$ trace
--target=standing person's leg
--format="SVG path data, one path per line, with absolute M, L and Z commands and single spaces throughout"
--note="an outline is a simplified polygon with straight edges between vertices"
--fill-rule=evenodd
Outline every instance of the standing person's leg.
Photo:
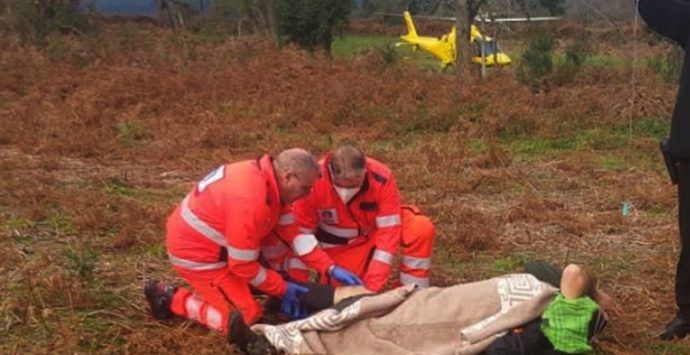
M 677 176 L 678 192 L 678 220 L 681 249 L 677 265 L 675 287 L 675 296 L 678 309 L 676 317 L 669 323 L 659 337 L 664 340 L 670 340 L 674 338 L 680 338 L 684 337 L 690 333 L 690 160 L 680 159 L 675 164 Z
M 402 254 L 400 268 L 400 280 L 395 284 L 415 284 L 421 287 L 428 287 L 431 270 L 431 261 L 435 231 L 435 227 L 429 218 L 421 213 L 416 206 L 403 206 L 401 210 L 402 220 L 402 233 L 401 238 Z
M 681 244 L 681 250 L 677 266 L 676 283 L 676 300 L 678 308 L 678 315 L 684 319 L 690 321 L 690 160 L 683 159 L 678 162 L 678 194 L 679 204 L 678 211 L 679 229 Z

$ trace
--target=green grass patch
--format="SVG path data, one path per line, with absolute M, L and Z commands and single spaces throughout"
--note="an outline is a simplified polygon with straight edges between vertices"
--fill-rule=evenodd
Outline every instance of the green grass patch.
M 638 256 L 627 252 L 622 252 L 621 254 L 608 256 L 609 255 L 602 255 L 593 259 L 591 263 L 588 263 L 588 267 L 594 268 L 594 273 L 601 279 L 607 278 L 609 275 L 624 274 L 628 274 L 635 271 L 635 264 L 628 262 Z
M 11 215 L 4 220 L 0 226 L 0 230 L 5 234 L 10 235 L 14 241 L 23 245 L 30 245 L 33 241 L 30 235 L 25 234 L 27 230 L 35 226 L 34 222 L 22 216 L 18 215 Z
M 341 37 L 334 40 L 331 47 L 332 54 L 337 57 L 348 57 L 353 55 L 360 54 L 373 48 L 384 48 L 389 45 L 393 45 L 398 42 L 398 39 L 394 37 L 376 36 L 368 36 L 349 35 Z
M 124 179 L 119 176 L 112 176 L 107 179 L 105 183 L 105 189 L 110 193 L 118 195 L 127 196 L 131 197 L 136 195 L 136 191 L 132 185 Z
M 136 253 L 158 259 L 165 260 L 167 259 L 167 250 L 165 244 L 161 243 L 157 243 L 155 244 L 145 245 L 138 249 Z
M 645 345 L 643 349 L 644 353 L 662 355 L 666 354 L 671 355 L 686 355 L 690 354 L 690 349 L 687 345 L 683 343 L 667 342 L 656 342 L 654 343 Z
M 58 235 L 73 235 L 76 231 L 70 216 L 63 211 L 55 208 L 44 222 Z
M 671 211 L 667 208 L 663 206 L 660 206 L 656 205 L 658 206 L 653 206 L 647 209 L 646 212 L 654 216 L 661 216 L 666 214 L 670 212 Z
M 625 133 L 614 128 L 594 128 L 581 132 L 579 132 L 575 138 L 578 142 L 578 146 L 582 148 L 587 148 L 599 151 L 603 151 L 619 149 L 625 147 L 629 142 L 629 136 Z
M 133 146 L 144 138 L 144 129 L 141 124 L 135 121 L 125 121 L 117 124 L 116 127 L 116 139 L 118 143 L 124 146 Z
M 13 215 L 8 218 L 4 223 L 4 227 L 6 231 L 17 230 L 21 230 L 29 228 L 34 226 L 34 222 L 22 216 Z
M 534 256 L 529 253 L 516 253 L 495 260 L 492 264 L 493 271 L 499 274 L 503 274 L 515 272 L 520 272 L 525 264 L 530 261 L 535 260 Z
M 623 68 L 632 64 L 632 59 L 629 58 L 602 53 L 589 53 L 584 59 L 582 65 L 587 66 L 600 67 Z M 513 61 L 515 65 L 519 64 L 525 49 L 519 49 L 507 52 L 507 54 Z M 552 60 L 555 67 L 565 65 L 566 63 L 566 53 L 557 53 L 552 56 Z
M 504 149 L 526 160 L 530 160 L 553 157 L 568 151 L 585 150 L 592 150 L 600 152 L 616 152 L 615 156 L 607 155 L 602 158 L 602 164 L 605 169 L 615 170 L 621 167 L 626 163 L 651 162 L 656 162 L 658 155 L 656 151 L 656 140 L 668 135 L 670 125 L 665 120 L 658 117 L 647 117 L 633 121 L 631 126 L 627 121 L 607 126 L 597 127 L 584 127 L 580 125 L 573 126 L 566 123 L 558 126 L 553 135 L 543 134 L 531 134 L 528 129 L 507 131 L 500 135 L 500 141 Z M 650 146 L 651 150 L 630 148 L 637 144 L 642 144 L 642 146 Z M 622 156 L 618 153 L 624 150 L 630 150 Z
M 109 320 L 101 317 L 105 317 L 97 314 L 88 314 L 88 313 L 83 316 L 83 320 L 81 324 L 80 330 L 82 333 L 93 334 L 92 336 L 81 336 L 77 344 L 78 349 L 85 352 L 90 353 L 100 350 L 106 345 L 101 336 L 110 333 L 113 326 Z
M 126 178 L 116 175 L 117 176 L 112 176 L 105 180 L 102 188 L 107 194 L 117 196 L 133 198 L 141 201 L 150 202 L 176 202 L 184 195 L 184 191 L 177 191 L 169 189 L 157 189 L 139 188 L 130 183 Z
M 471 152 L 474 154 L 481 154 L 487 151 L 488 148 L 485 141 L 480 139 L 472 138 L 474 139 L 471 139 L 469 144 Z
M 577 142 L 572 138 L 548 138 L 536 136 L 534 137 L 529 137 L 525 136 L 511 141 L 506 144 L 505 143 L 503 148 L 510 152 L 527 158 L 534 157 L 546 156 L 550 153 L 561 151 L 569 151 L 577 148 Z
M 626 167 L 628 165 L 625 162 L 616 156 L 611 154 L 608 154 L 601 158 L 601 167 L 607 170 L 620 170 Z
M 626 66 L 632 63 L 632 59 L 628 58 L 606 54 L 594 54 L 588 55 L 584 62 L 584 65 L 587 65 L 599 67 L 614 67 L 621 68 Z
M 429 53 L 419 50 L 413 52 L 411 46 L 407 45 L 395 46 L 402 41 L 399 37 L 373 36 L 348 35 L 335 39 L 332 44 L 331 52 L 335 57 L 346 58 L 356 55 L 376 51 L 381 57 L 384 62 L 389 63 L 399 60 L 409 61 L 427 70 L 440 71 L 441 69 L 439 60 Z M 451 68 L 444 72 L 451 74 L 455 71 Z
M 637 137 L 657 138 L 668 137 L 670 130 L 670 121 L 661 117 L 652 116 L 639 119 L 632 122 L 632 128 L 628 122 L 619 124 L 614 127 L 615 134 L 620 134 L 629 137 L 632 129 L 632 135 L 633 139 Z
M 109 290 L 108 282 L 98 282 L 98 284 L 91 287 L 92 292 L 94 292 L 94 295 L 98 300 L 99 305 L 107 309 L 116 309 L 122 307 L 126 305 L 122 298 L 118 294 L 114 293 L 110 288 Z
M 87 245 L 82 245 L 74 247 L 70 247 L 64 251 L 64 256 L 66 260 L 65 267 L 69 272 L 80 277 L 83 280 L 89 281 L 93 279 L 94 271 L 99 259 L 100 255 L 98 252 Z
M 494 253 L 488 251 L 484 252 L 472 252 L 469 257 L 459 258 L 452 249 L 438 249 L 434 250 L 434 267 L 439 269 L 440 274 L 452 276 L 456 280 L 461 280 L 464 282 L 471 282 L 516 272 L 521 272 L 526 263 L 537 259 L 531 252 L 518 252 L 505 256 L 498 256 Z

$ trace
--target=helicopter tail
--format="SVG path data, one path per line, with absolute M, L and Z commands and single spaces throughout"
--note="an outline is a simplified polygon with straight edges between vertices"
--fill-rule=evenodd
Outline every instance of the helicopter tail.
M 410 11 L 405 11 L 404 14 L 404 18 L 408 29 L 408 33 L 407 36 L 410 37 L 414 38 L 418 37 L 412 18 L 409 12 Z

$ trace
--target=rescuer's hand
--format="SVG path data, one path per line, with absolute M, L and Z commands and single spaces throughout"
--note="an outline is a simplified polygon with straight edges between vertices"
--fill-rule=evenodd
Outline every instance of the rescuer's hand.
M 288 282 L 287 285 L 287 291 L 283 297 L 281 307 L 281 311 L 291 319 L 298 319 L 306 317 L 308 315 L 305 308 L 301 303 L 298 296 L 305 294 L 310 291 L 304 287 L 294 283 Z
M 334 265 L 329 268 L 328 272 L 331 277 L 341 283 L 350 286 L 364 285 L 363 284 L 362 280 L 353 273 L 343 268 L 336 265 Z

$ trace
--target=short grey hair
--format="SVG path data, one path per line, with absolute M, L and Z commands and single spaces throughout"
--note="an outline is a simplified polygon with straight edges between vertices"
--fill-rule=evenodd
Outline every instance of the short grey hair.
M 277 166 L 284 171 L 297 172 L 314 172 L 320 177 L 320 167 L 314 156 L 307 150 L 300 148 L 290 148 L 279 153 L 274 160 Z
M 334 177 L 339 178 L 345 178 L 345 179 L 362 176 L 366 171 L 366 158 L 363 152 L 357 147 L 350 145 L 344 145 L 333 151 L 329 164 L 329 168 Z

